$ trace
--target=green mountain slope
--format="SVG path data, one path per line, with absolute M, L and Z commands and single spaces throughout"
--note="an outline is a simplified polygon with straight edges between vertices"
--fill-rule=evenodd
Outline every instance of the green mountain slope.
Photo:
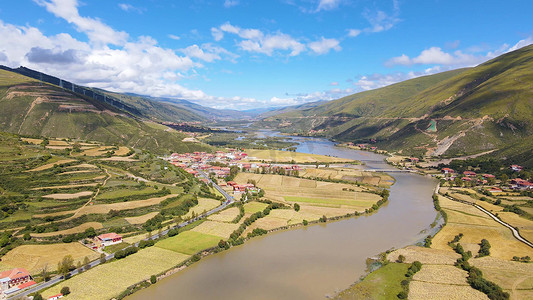
M 153 122 L 134 116 L 107 103 L 77 94 L 53 85 L 42 83 L 36 80 L 5 70 L 0 70 L 0 130 L 25 135 L 31 135 L 64 138 L 75 138 L 99 141 L 108 144 L 121 144 L 142 149 L 150 150 L 156 153 L 185 152 L 212 149 L 206 144 L 181 142 L 185 135 Z
M 322 135 L 342 141 L 367 141 L 375 138 L 379 147 L 411 154 L 420 154 L 453 156 L 479 153 L 490 150 L 496 150 L 497 155 L 516 160 L 526 159 L 529 164 L 533 164 L 531 138 L 533 132 L 533 46 L 529 46 L 503 55 L 473 68 L 456 70 L 413 79 L 375 90 L 363 92 L 323 104 L 313 108 L 288 112 L 265 119 L 263 123 L 294 129 L 304 134 L 309 133 L 310 128 Z

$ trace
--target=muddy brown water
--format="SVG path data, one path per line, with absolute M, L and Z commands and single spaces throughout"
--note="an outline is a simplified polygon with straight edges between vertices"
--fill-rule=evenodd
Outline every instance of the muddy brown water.
M 423 232 L 435 219 L 436 213 L 433 207 L 431 196 L 437 184 L 436 180 L 418 175 L 406 173 L 393 173 L 396 183 L 392 186 L 388 204 L 380 208 L 377 213 L 371 215 L 276 232 L 249 240 L 245 244 L 205 258 L 186 269 L 166 278 L 146 289 L 139 291 L 126 299 L 132 300 L 149 299 L 324 299 L 347 287 L 366 273 L 366 259 L 389 249 L 402 247 L 420 240 L 427 234 Z M 374 169 L 391 169 L 383 160 L 383 156 L 367 152 L 335 147 L 333 143 L 325 139 L 292 138 L 300 143 L 297 151 L 307 153 L 331 155 L 344 158 L 357 159 L 366 163 L 366 167 Z

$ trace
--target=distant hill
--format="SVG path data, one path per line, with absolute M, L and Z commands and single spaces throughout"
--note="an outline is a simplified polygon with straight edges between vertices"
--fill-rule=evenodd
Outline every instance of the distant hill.
M 491 150 L 496 150 L 493 155 L 533 165 L 533 46 L 528 46 L 503 55 L 473 68 L 461 69 L 412 79 L 382 88 L 355 94 L 311 108 L 304 108 L 275 115 L 264 119 L 263 124 L 296 131 L 303 134 L 309 133 L 311 129 L 321 135 L 341 141 L 362 141 L 376 140 L 378 147 L 410 154 L 454 156 L 479 153 Z
M 74 138 L 98 141 L 108 144 L 120 144 L 138 148 L 150 150 L 156 153 L 167 153 L 171 151 L 186 152 L 212 149 L 209 145 L 198 143 L 187 143 L 181 141 L 187 136 L 144 118 L 143 112 L 117 99 L 108 100 L 107 97 L 91 95 L 86 90 L 85 94 L 76 92 L 76 86 L 64 86 L 62 81 L 63 88 L 10 71 L 3 68 L 0 73 L 0 130 L 19 134 L 63 138 Z

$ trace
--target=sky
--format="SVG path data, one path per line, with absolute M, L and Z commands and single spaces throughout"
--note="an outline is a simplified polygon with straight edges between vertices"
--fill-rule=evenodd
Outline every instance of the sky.
M 0 64 L 12 67 L 25 66 L 83 85 L 115 91 L 188 100 L 205 106 L 241 110 L 292 105 L 321 100 L 332 100 L 351 94 L 384 86 L 412 78 L 458 68 L 474 66 L 502 54 L 533 43 L 533 0 L 498 1 L 494 0 L 279 0 L 21 0 L 0 0 Z

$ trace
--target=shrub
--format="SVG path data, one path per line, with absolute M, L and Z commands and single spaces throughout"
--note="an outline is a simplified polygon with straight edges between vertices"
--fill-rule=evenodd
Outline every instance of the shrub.
M 157 281 L 157 277 L 155 275 L 151 275 L 150 280 L 151 284 L 155 284 Z
M 64 295 L 65 296 L 69 294 L 70 294 L 70 288 L 66 286 L 64 287 L 62 287 L 60 293 Z

